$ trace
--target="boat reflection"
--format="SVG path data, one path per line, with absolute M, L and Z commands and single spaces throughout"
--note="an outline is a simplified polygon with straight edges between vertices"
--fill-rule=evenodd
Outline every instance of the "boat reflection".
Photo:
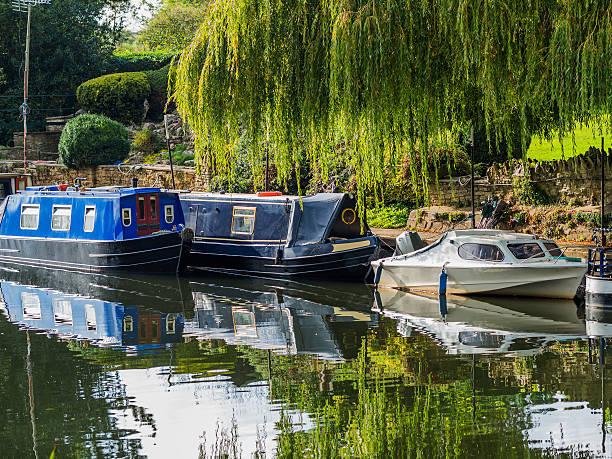
M 321 284 L 306 286 L 298 284 L 266 283 L 261 281 L 207 278 L 207 283 L 194 279 L 183 279 L 144 275 L 128 276 L 90 275 L 24 267 L 17 270 L 4 267 L 0 271 L 0 287 L 4 312 L 10 321 L 21 327 L 54 335 L 62 339 L 76 339 L 100 346 L 123 346 L 140 350 L 194 339 L 201 340 L 221 339 L 230 345 L 242 345 L 289 354 L 315 354 L 321 358 L 342 360 L 355 357 L 367 328 L 377 324 L 378 316 L 368 311 L 372 293 L 366 287 L 338 284 Z
M 585 325 L 574 303 L 568 300 L 550 299 L 531 299 L 508 297 L 472 297 L 454 296 L 442 297 L 409 293 L 391 289 L 380 289 L 376 296 L 376 308 L 384 314 L 397 320 L 398 332 L 407 337 L 413 330 L 432 336 L 449 354 L 469 354 L 502 353 L 516 355 L 527 355 L 535 353 L 548 343 L 559 340 L 580 339 L 585 336 Z
M 231 284 L 224 280 L 224 285 L 194 282 L 190 284 L 194 301 L 193 318 L 185 322 L 185 334 L 201 339 L 222 339 L 231 345 L 243 345 L 288 354 L 315 354 L 324 359 L 348 359 L 356 357 L 364 335 L 368 328 L 376 325 L 378 316 L 368 310 L 371 294 L 367 288 L 358 289 L 353 284 L 347 288 L 342 284 L 313 285 L 307 293 L 304 286 L 270 284 L 235 281 Z

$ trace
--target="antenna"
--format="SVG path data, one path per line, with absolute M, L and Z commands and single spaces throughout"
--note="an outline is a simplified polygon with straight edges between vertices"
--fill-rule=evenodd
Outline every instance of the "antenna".
M 31 9 L 36 6 L 45 4 L 49 4 L 51 0 L 11 0 L 12 8 L 15 12 L 27 12 L 27 26 L 26 41 L 25 58 L 24 81 L 24 101 L 19 110 L 23 118 L 24 126 L 23 146 L 24 158 L 24 174 L 27 174 L 27 160 L 26 156 L 27 148 L 27 117 L 30 112 L 30 109 L 28 105 L 28 91 L 29 69 L 30 32 L 31 18 Z

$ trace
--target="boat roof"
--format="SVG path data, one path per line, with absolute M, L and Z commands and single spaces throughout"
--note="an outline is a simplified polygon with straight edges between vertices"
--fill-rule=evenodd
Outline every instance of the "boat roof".
M 83 196 L 121 197 L 125 196 L 148 193 L 171 192 L 175 192 L 172 190 L 167 190 L 158 188 L 144 187 L 140 187 L 136 188 L 115 186 L 78 189 L 74 187 L 69 187 L 62 191 L 56 186 L 35 186 L 16 192 L 21 195 L 32 196 L 66 196 L 70 197 Z
M 519 233 L 509 230 L 485 229 L 469 229 L 467 230 L 459 230 L 449 231 L 447 234 L 447 238 L 460 239 L 469 239 L 476 238 L 480 240 L 484 239 L 493 241 L 526 240 L 533 240 L 537 239 L 537 236 L 531 234 Z
M 181 193 L 181 199 L 206 199 L 206 198 L 218 200 L 226 200 L 230 201 L 234 200 L 245 201 L 243 200 L 256 201 L 284 201 L 288 200 L 292 201 L 300 199 L 300 197 L 295 195 L 260 195 L 253 193 L 252 194 L 246 193 L 233 193 L 211 192 L 190 192 L 186 193 Z

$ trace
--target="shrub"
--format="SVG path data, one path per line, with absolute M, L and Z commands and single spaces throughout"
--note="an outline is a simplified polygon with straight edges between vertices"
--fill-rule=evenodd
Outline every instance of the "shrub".
M 78 168 L 84 166 L 90 166 L 113 163 L 124 160 L 128 155 L 130 147 L 129 135 L 127 130 L 123 125 L 104 116 L 91 114 L 83 114 L 72 119 L 67 122 L 61 135 L 58 150 L 61 161 L 69 168 Z
M 402 228 L 406 227 L 407 221 L 410 215 L 410 208 L 400 204 L 396 204 L 383 207 L 368 209 L 367 216 L 368 225 L 374 228 Z
M 81 107 L 88 112 L 104 115 L 110 118 L 125 124 L 141 122 L 144 116 L 144 102 L 151 90 L 148 78 L 141 72 L 132 72 L 106 75 L 87 81 L 79 86 L 77 90 L 77 98 Z
M 459 176 L 469 174 L 471 169 L 469 158 L 463 149 L 446 147 L 435 150 L 430 150 L 427 152 L 426 161 L 427 172 L 431 180 L 435 180 L 436 171 L 439 179 L 447 178 L 450 176 Z M 425 172 L 422 167 L 422 159 L 420 153 L 415 151 L 404 159 L 402 173 L 404 180 L 410 181 L 412 176 L 411 171 L 411 155 L 418 176 L 420 176 Z
M 137 151 L 141 151 L 147 154 L 158 153 L 164 146 L 164 142 L 162 138 L 157 134 L 155 132 L 148 129 L 144 129 L 136 134 L 133 141 L 133 149 Z
M 174 53 L 165 51 L 153 51 L 141 52 L 124 51 L 115 53 L 107 60 L 106 67 L 107 73 L 137 72 L 155 70 L 159 69 L 170 63 Z
M 169 64 L 161 69 L 143 72 L 146 76 L 149 82 L 151 90 L 148 100 L 149 104 L 149 109 L 147 113 L 147 118 L 154 120 L 161 119 L 167 100 L 167 96 L 168 76 L 170 68 Z

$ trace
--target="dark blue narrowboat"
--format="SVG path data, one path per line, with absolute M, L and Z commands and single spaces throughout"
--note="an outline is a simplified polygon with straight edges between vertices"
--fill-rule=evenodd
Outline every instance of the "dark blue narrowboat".
M 256 194 L 188 193 L 180 195 L 187 226 L 194 228 L 194 238 L 187 262 L 187 266 L 230 273 L 280 278 L 313 277 L 363 281 L 369 267 L 369 262 L 377 256 L 379 247 L 379 238 L 370 232 L 366 222 L 362 222 L 356 209 L 356 201 L 352 195 L 341 193 L 318 194 L 306 197 L 284 196 L 276 191 Z
M 177 272 L 189 248 L 192 231 L 184 227 L 184 217 L 177 193 L 153 188 L 116 187 L 83 189 L 76 187 L 53 186 L 49 187 L 31 187 L 7 197 L 0 207 L 0 261 L 39 266 L 46 266 L 90 272 L 116 271 L 149 272 Z

